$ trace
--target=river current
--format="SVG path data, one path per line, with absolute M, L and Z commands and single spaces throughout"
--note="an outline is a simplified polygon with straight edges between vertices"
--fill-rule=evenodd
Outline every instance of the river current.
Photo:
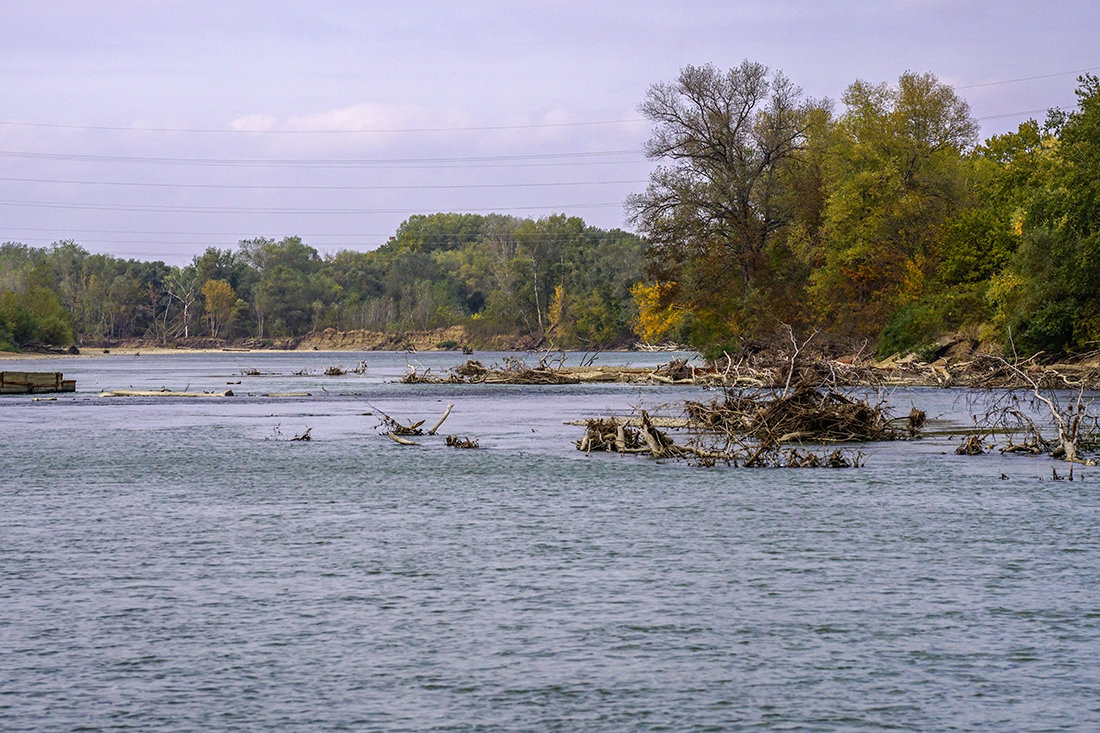
M 223 353 L 0 361 L 0 370 L 63 371 L 79 388 L 50 402 L 17 395 L 0 398 L 0 728 L 6 731 L 383 730 L 527 731 L 788 730 L 1100 730 L 1100 469 L 1077 469 L 1074 482 L 1050 480 L 1066 466 L 1041 457 L 955 456 L 956 431 L 972 422 L 965 392 L 927 389 L 896 390 L 887 397 L 902 415 L 914 404 L 928 413 L 931 435 L 919 441 L 869 445 L 860 469 L 706 469 L 628 456 L 583 454 L 571 444 L 584 430 L 566 422 L 717 395 L 694 389 L 608 385 L 545 387 L 396 384 L 408 363 L 437 372 L 464 359 L 456 354 Z M 400 446 L 378 433 L 379 413 L 432 425 L 450 402 L 456 406 L 441 431 L 478 438 L 479 450 L 456 450 L 425 436 L 420 446 Z M 225 398 L 99 397 L 103 389 L 234 390 Z M 669 355 L 603 354 L 596 364 L 655 364 Z M 323 377 L 330 364 L 352 368 L 363 361 L 365 373 Z M 289 441 L 309 428 L 311 442 Z M 487 364 L 505 355 L 477 354 Z

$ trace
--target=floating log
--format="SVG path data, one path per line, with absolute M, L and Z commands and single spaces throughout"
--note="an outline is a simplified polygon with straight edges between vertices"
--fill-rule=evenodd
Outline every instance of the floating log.
M 175 392 L 168 390 L 114 390 L 99 393 L 99 397 L 229 397 L 234 396 L 233 390 L 227 390 L 216 392 Z
M 447 406 L 444 412 L 436 424 L 428 431 L 428 435 L 435 435 L 439 428 L 450 414 L 455 404 L 451 403 L 447 405 Z
M 0 394 L 29 394 L 61 392 L 76 392 L 76 380 L 64 380 L 62 372 L 26 372 L 4 371 L 0 373 Z

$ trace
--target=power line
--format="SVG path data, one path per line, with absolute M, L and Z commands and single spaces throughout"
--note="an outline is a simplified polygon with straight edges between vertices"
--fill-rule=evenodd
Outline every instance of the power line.
M 990 120 L 997 119 L 1015 117 L 1026 114 L 1028 115 L 1033 114 L 1044 113 L 1050 110 L 1052 108 L 1050 107 L 1027 110 L 989 115 L 975 118 L 976 121 Z
M 234 167 L 399 168 L 423 168 L 516 167 L 567 165 L 602 165 L 632 163 L 637 161 L 588 160 L 597 157 L 632 155 L 639 157 L 643 154 L 640 149 L 624 150 L 492 156 L 475 156 L 428 158 L 361 159 L 242 159 L 186 158 L 96 155 L 72 153 L 49 153 L 34 151 L 0 151 L 0 157 L 20 159 L 63 160 L 67 161 L 101 163 L 156 164 Z M 571 162 L 553 162 L 569 158 Z
M 228 128 L 191 128 L 88 125 L 31 122 L 12 120 L 0 120 L 0 125 L 54 129 L 138 132 L 238 134 L 318 135 L 337 134 L 341 135 L 354 134 L 388 134 L 495 131 L 632 124 L 647 121 L 643 118 L 628 118 L 617 120 L 603 120 L 551 123 L 539 123 L 504 125 L 412 128 L 313 129 L 287 130 Z
M 235 237 L 242 236 L 249 238 L 256 235 L 252 234 L 243 235 L 239 232 L 201 232 L 134 230 L 100 229 L 72 229 L 66 228 L 65 231 L 72 233 L 112 234 L 126 234 L 152 236 L 218 236 Z M 367 234 L 355 232 L 355 233 L 314 234 L 308 235 L 298 235 L 304 238 L 339 236 L 344 237 L 383 237 L 390 236 L 393 234 Z M 51 232 L 58 231 L 58 227 L 4 227 L 4 231 L 41 232 Z
M 1027 81 L 1038 80 L 1057 77 L 1071 75 L 1088 73 L 1093 71 L 1100 70 L 1100 66 L 1091 68 L 1072 71 L 1057 72 L 1048 74 L 996 81 L 952 87 L 957 90 L 961 90 L 993 86 Z
M 226 243 L 222 241 L 182 241 L 160 242 L 137 239 L 127 240 L 82 238 L 76 244 L 93 244 L 134 245 L 160 247 L 224 247 Z M 383 238 L 369 241 L 367 237 L 357 241 L 323 242 L 311 243 L 307 237 L 300 237 L 304 244 L 318 248 L 349 247 L 378 247 L 386 243 L 391 235 L 387 235 Z M 483 238 L 468 241 L 432 240 L 416 240 L 419 246 L 438 247 L 476 243 L 487 244 Z M 522 242 L 553 243 L 568 243 L 578 240 L 549 235 L 538 237 L 522 236 Z M 244 237 L 241 239 L 253 239 L 253 237 Z
M 644 184 L 648 180 L 618 180 L 526 183 L 460 184 L 398 185 L 370 186 L 358 185 L 254 185 L 147 182 L 93 181 L 82 180 L 6 177 L 0 177 L 0 181 L 26 183 L 69 184 L 83 185 L 215 189 L 277 190 L 345 190 L 368 191 L 456 189 L 528 188 L 574 186 Z
M 407 215 L 423 213 L 426 207 L 414 209 L 364 208 L 332 208 L 294 209 L 282 207 L 209 207 L 174 205 L 115 204 L 99 204 L 76 202 L 57 202 L 0 200 L 0 206 L 106 211 L 173 213 L 314 215 L 345 214 L 367 215 L 376 214 L 396 214 Z M 474 208 L 462 208 L 464 213 L 485 212 L 587 209 L 622 207 L 622 202 L 607 203 L 592 203 Z
M 175 236 L 198 237 L 230 237 L 238 239 L 251 239 L 261 235 L 254 232 L 234 231 L 221 232 L 201 231 L 163 231 L 141 230 L 95 229 L 83 229 L 65 228 L 64 232 L 83 234 L 120 234 L 138 236 L 166 237 Z M 357 238 L 388 238 L 396 233 L 390 232 L 382 234 L 358 232 L 337 232 L 335 233 L 295 233 L 304 240 L 309 240 L 330 237 Z M 60 227 L 5 227 L 0 231 L 17 232 L 60 232 Z M 522 235 L 523 240 L 557 239 L 556 235 L 526 234 Z M 167 242 L 164 244 L 176 244 L 176 242 Z
M 563 128 L 598 126 L 629 125 L 647 122 L 645 118 L 628 118 L 549 123 L 533 123 L 498 125 L 437 126 L 429 127 L 403 128 L 309 129 L 288 130 L 284 129 L 175 127 L 102 125 L 54 123 L 17 120 L 0 120 L 0 125 L 5 126 L 50 129 L 110 131 L 115 132 L 134 132 L 271 135 L 353 135 L 376 134 L 406 134 L 452 132 L 472 132 Z M 957 90 L 965 90 L 1088 73 L 1099 70 L 1100 66 L 1081 69 L 963 85 L 952 86 Z

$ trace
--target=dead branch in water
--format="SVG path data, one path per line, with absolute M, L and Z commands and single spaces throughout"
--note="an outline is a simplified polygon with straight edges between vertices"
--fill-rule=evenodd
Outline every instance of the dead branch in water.
M 419 443 L 408 439 L 399 435 L 392 431 L 386 433 L 389 438 L 400 445 L 413 446 L 419 445 Z
M 446 445 L 456 448 L 463 449 L 475 449 L 479 448 L 479 444 L 476 438 L 471 438 L 468 436 L 459 437 L 458 435 L 448 435 L 445 439 Z
M 801 385 L 787 397 L 773 397 L 769 394 L 753 394 L 743 391 L 727 393 L 724 401 L 707 404 L 684 402 L 685 421 L 661 420 L 687 437 L 680 440 L 656 427 L 655 420 L 644 409 L 628 419 L 592 419 L 584 422 L 585 434 L 575 445 L 586 453 L 597 451 L 647 455 L 654 458 L 684 459 L 700 465 L 712 466 L 719 462 L 740 467 L 851 467 L 862 465 L 863 454 L 839 449 L 817 453 L 803 448 L 780 449 L 784 443 L 827 443 L 887 440 L 916 437 L 924 414 L 915 409 L 908 418 L 908 427 L 897 426 L 881 403 L 875 406 L 831 392 L 826 393 Z
M 373 412 L 381 416 L 381 421 L 378 427 L 382 428 L 384 432 L 392 434 L 391 436 L 418 436 L 423 434 L 422 426 L 425 420 L 407 424 L 402 423 L 395 418 L 376 407 L 367 403 Z
M 1095 458 L 1082 458 L 1082 453 L 1100 451 L 1100 416 L 1092 410 L 1095 400 L 1085 396 L 1085 384 L 1049 367 L 1034 368 L 1033 358 L 1025 361 L 1006 359 L 1002 357 L 986 357 L 987 368 L 1002 376 L 998 381 L 1013 385 L 1006 390 L 989 385 L 975 400 L 983 411 L 974 415 L 977 432 L 955 451 L 963 455 L 976 455 L 980 453 L 972 444 L 996 434 L 1005 436 L 1005 443 L 998 448 L 1001 453 L 1045 454 L 1070 463 L 1069 480 L 1073 480 L 1073 464 L 1096 465 Z M 1049 440 L 1043 433 L 1047 427 L 1052 428 L 1057 437 Z M 1049 419 L 1045 427 L 1035 415 L 1045 413 Z
M 447 406 L 443 414 L 433 427 L 428 431 L 428 435 L 435 435 L 439 428 L 448 417 L 455 404 L 451 403 L 447 405 Z
M 368 403 L 373 412 L 363 413 L 369 415 L 377 414 L 381 416 L 381 421 L 377 427 L 381 429 L 381 433 L 397 444 L 405 446 L 417 446 L 422 444 L 409 438 L 427 435 L 432 436 L 436 435 L 439 429 L 451 414 L 454 407 L 453 403 L 447 405 L 442 415 L 431 429 L 425 432 L 422 427 L 425 421 L 421 420 L 409 423 L 403 423 L 387 413 Z M 449 435 L 445 437 L 446 445 L 457 448 L 474 449 L 479 447 L 477 439 L 467 436 Z
M 722 401 L 715 400 L 708 404 L 685 401 L 685 412 L 694 423 L 710 431 L 750 437 L 779 443 L 794 442 L 863 442 L 901 439 L 916 437 L 925 416 L 918 410 L 911 412 L 905 427 L 898 426 L 883 404 L 872 405 L 865 401 L 855 400 L 833 391 L 822 391 L 802 384 L 790 395 L 773 398 L 767 393 L 752 393 L 744 391 L 727 391 Z

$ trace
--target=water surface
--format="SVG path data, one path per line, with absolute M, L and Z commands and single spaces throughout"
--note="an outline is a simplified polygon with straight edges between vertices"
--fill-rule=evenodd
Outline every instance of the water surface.
M 695 390 L 611 385 L 556 387 L 405 385 L 393 383 L 412 359 L 436 371 L 462 361 L 458 355 L 227 353 L 1 362 L 3 369 L 61 370 L 78 380 L 78 393 L 47 402 L 8 396 L 0 400 L 0 723 L 3 730 L 561 730 L 898 729 L 1093 730 L 1100 722 L 1100 527 L 1096 470 L 1076 471 L 1075 481 L 1052 482 L 1050 459 L 954 456 L 952 436 L 869 446 L 867 466 L 859 470 L 709 469 L 610 455 L 585 457 L 570 444 L 582 433 L 566 421 L 716 395 Z M 478 437 L 480 450 L 457 451 L 427 437 L 419 447 L 401 447 L 378 434 L 378 412 L 433 424 L 448 402 L 456 405 L 442 431 Z M 929 412 L 935 432 L 966 427 L 971 415 L 958 393 L 917 389 L 889 395 L 901 413 L 913 403 Z M 239 380 L 234 398 L 99 398 L 103 389 L 217 390 Z M 602 355 L 597 363 L 657 363 L 667 355 Z M 324 367 L 362 362 L 367 373 L 323 378 Z M 309 392 L 310 397 L 264 398 L 269 392 Z M 286 441 L 309 427 L 313 442 Z

